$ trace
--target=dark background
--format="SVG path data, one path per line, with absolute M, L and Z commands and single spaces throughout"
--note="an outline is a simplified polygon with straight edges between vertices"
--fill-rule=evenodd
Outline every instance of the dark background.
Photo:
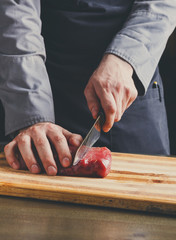
M 5 135 L 4 130 L 4 109 L 3 109 L 1 101 L 0 102 L 0 142 L 4 142 L 9 140 L 9 138 L 4 136 Z
M 171 154 L 176 155 L 176 28 L 169 40 L 166 48 L 162 57 L 159 65 L 160 67 L 160 72 L 162 76 L 165 92 L 165 98 L 167 114 L 168 118 L 168 122 L 170 139 L 171 150 Z
M 165 93 L 165 97 L 166 107 L 168 119 L 169 133 L 170 137 L 171 153 L 172 155 L 176 155 L 176 29 L 171 36 L 169 40 L 166 48 L 164 52 L 159 65 L 160 67 L 160 72 L 162 76 L 164 85 Z M 4 136 L 4 110 L 3 110 L 1 102 L 0 103 L 0 142 L 9 141 L 9 138 Z

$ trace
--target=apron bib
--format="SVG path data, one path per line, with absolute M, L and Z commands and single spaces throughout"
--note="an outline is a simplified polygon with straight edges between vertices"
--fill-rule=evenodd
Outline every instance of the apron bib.
M 116 34 L 122 27 L 130 11 L 134 1 L 128 0 L 64 0 L 46 0 L 42 2 L 42 31 L 45 41 L 47 56 L 47 60 L 46 64 L 53 92 L 55 108 L 56 123 L 73 132 L 81 134 L 84 138 L 94 121 L 87 106 L 84 94 L 84 89 L 91 75 L 98 65 L 106 49 Z M 138 98 L 126 112 L 119 123 L 115 123 L 111 131 L 107 134 L 103 134 L 101 138 L 97 143 L 98 146 L 107 146 L 113 151 L 136 153 L 155 154 L 169 154 L 169 145 L 167 123 L 164 101 L 163 96 L 162 83 L 157 69 L 148 90 L 146 96 Z M 152 88 L 153 83 L 155 80 L 159 81 L 161 92 Z

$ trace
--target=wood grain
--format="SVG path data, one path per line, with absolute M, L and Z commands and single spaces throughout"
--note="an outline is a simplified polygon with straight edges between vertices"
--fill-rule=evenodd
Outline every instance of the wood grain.
M 13 198 L 4 196 L 0 196 L 0 239 L 3 240 L 56 240 L 56 239 L 63 240 L 176 240 L 176 218 L 171 216 L 165 216 L 158 214 L 145 214 L 134 211 L 125 211 L 117 209 L 96 207 L 76 204 L 71 204 L 49 201 L 40 201 L 32 199 L 18 198 Z
M 0 194 L 3 195 L 15 196 L 40 199 L 45 199 L 59 201 L 85 204 L 117 208 L 167 213 L 176 215 L 176 158 L 174 157 L 151 156 L 147 155 L 126 154 L 120 153 L 112 153 L 112 169 L 109 175 L 103 179 L 58 176 L 50 177 L 44 174 L 36 175 L 32 174 L 27 171 L 16 171 L 12 169 L 7 165 L 3 153 L 0 153 Z

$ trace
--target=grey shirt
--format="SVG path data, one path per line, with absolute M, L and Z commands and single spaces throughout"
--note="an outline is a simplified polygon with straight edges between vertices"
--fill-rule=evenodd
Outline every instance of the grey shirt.
M 46 56 L 44 42 L 41 33 L 41 29 L 40 8 L 43 1 L 37 0 L 1 0 L 0 7 L 0 98 L 3 104 L 5 111 L 5 130 L 7 135 L 20 129 L 38 122 L 48 121 L 55 122 L 54 111 L 52 94 L 48 76 L 45 65 Z M 137 76 L 146 91 L 157 66 L 160 58 L 164 50 L 167 41 L 176 24 L 176 0 L 159 0 L 143 1 L 135 0 L 132 7 L 120 31 L 115 35 L 105 52 L 114 54 L 121 57 L 132 65 Z M 120 11 L 123 13 L 124 9 L 124 1 L 118 1 Z M 128 5 L 131 0 L 126 0 Z M 87 3 L 92 1 L 84 0 Z M 99 3 L 98 0 L 93 1 Z

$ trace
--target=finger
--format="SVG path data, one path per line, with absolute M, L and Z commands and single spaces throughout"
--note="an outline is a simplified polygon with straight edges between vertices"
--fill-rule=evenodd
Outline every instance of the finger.
M 37 151 L 40 159 L 47 174 L 50 175 L 56 175 L 57 173 L 57 168 L 56 163 L 54 159 L 50 144 L 45 134 L 45 133 L 38 132 L 37 134 L 32 135 L 32 138 Z
M 123 93 L 123 96 L 121 93 L 120 97 L 121 95 L 121 113 L 117 113 L 116 121 L 117 120 L 118 122 L 121 118 L 120 115 L 122 116 L 123 114 L 126 110 L 133 102 L 136 98 L 135 91 L 134 94 L 132 93 L 130 89 L 127 88 Z M 118 103 L 117 104 L 118 106 Z
M 47 135 L 48 137 L 51 141 L 53 143 L 58 155 L 59 159 L 60 162 L 63 167 L 67 167 L 71 165 L 72 161 L 72 157 L 69 148 L 66 138 L 62 132 L 52 131 L 51 130 L 47 132 Z
M 137 92 L 135 88 L 133 95 L 132 93 L 132 95 L 129 99 L 127 104 L 126 109 L 134 102 L 137 97 Z
M 121 118 L 124 113 L 128 107 L 128 104 L 130 106 L 129 102 L 131 101 L 128 99 L 122 99 L 121 104 L 122 102 L 121 107 L 121 115 L 120 119 L 118 115 L 117 119 L 119 122 Z
M 114 98 L 111 92 L 107 93 L 109 92 L 104 91 L 102 91 L 97 92 L 97 94 L 100 99 L 101 104 L 103 109 L 105 113 L 106 119 L 105 123 L 103 127 L 103 131 L 106 132 L 108 132 L 112 127 L 113 126 L 116 113 L 116 103 Z
M 87 85 L 84 91 L 85 96 L 87 101 L 88 107 L 91 112 L 94 119 L 96 119 L 97 118 L 100 107 L 100 105 L 99 98 L 98 98 L 94 88 L 92 85 Z
M 31 139 L 29 135 L 21 135 L 21 138 L 19 135 L 18 146 L 19 150 L 23 159 L 26 164 L 27 168 L 33 173 L 40 173 L 41 171 L 41 169 L 35 158 L 34 154 L 32 150 L 31 141 Z
M 73 134 L 68 138 L 67 138 L 69 145 L 72 145 L 76 147 L 79 147 L 83 140 L 82 136 L 77 134 Z
M 113 93 L 114 98 L 116 105 L 116 110 L 114 122 L 116 122 L 120 121 L 121 118 L 123 113 L 123 106 L 124 102 L 123 104 L 122 94 L 119 92 L 120 93 L 115 92 L 117 93 Z
M 67 140 L 69 147 L 70 152 L 72 156 L 72 158 L 74 157 L 76 152 L 78 148 L 82 142 L 83 140 L 82 136 L 78 134 L 74 134 L 64 129 L 63 128 L 63 133 L 65 136 Z
M 72 133 L 67 130 L 63 128 L 62 127 L 62 132 L 63 134 L 66 138 L 70 146 L 71 145 L 79 146 L 83 140 L 82 136 L 80 134 L 76 134 Z
M 75 134 L 71 134 L 73 135 L 69 137 L 71 138 L 68 138 L 69 147 L 72 157 L 74 157 L 76 153 L 77 150 L 81 144 L 83 140 L 84 139 L 80 136 L 82 135 Z
M 117 103 L 117 110 L 115 116 L 114 122 L 119 122 L 120 121 L 123 114 L 122 110 L 122 106 L 121 103 Z
M 20 170 L 27 170 L 28 169 L 25 162 L 24 161 L 20 152 L 18 148 L 17 150 L 16 155 L 16 157 L 18 160 L 20 164 Z
M 115 118 L 116 110 L 117 109 L 115 101 L 111 93 L 110 96 L 103 99 L 105 99 L 104 101 L 100 101 L 102 102 L 102 106 L 104 110 L 106 118 L 105 125 L 104 123 L 103 130 L 106 132 L 108 132 L 112 127 L 114 123 Z
M 5 146 L 4 150 L 6 159 L 8 163 L 12 168 L 17 170 L 20 169 L 20 164 L 17 158 L 15 153 L 17 149 L 17 142 L 14 140 L 12 141 L 8 144 Z

